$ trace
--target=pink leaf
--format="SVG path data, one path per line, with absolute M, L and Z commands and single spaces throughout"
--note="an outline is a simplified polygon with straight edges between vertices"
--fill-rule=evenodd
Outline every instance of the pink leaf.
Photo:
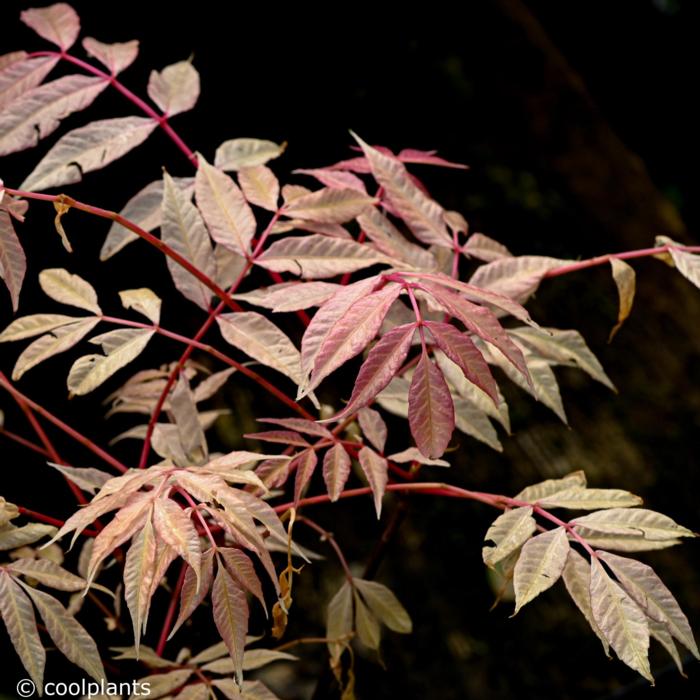
M 426 291 L 432 295 L 446 310 L 449 314 L 462 322 L 469 331 L 498 348 L 531 384 L 530 377 L 524 357 L 521 351 L 508 336 L 493 313 L 484 307 L 475 305 L 462 297 L 442 287 L 431 284 L 420 285 Z
M 381 153 L 355 136 L 370 164 L 374 177 L 383 188 L 387 199 L 396 213 L 403 219 L 419 240 L 429 245 L 452 248 L 452 241 L 444 221 L 444 211 L 441 206 L 424 194 L 411 178 L 402 163 L 395 158 Z
M 57 3 L 46 7 L 29 9 L 22 12 L 19 19 L 43 38 L 65 50 L 69 49 L 75 42 L 80 32 L 80 20 L 74 9 L 66 3 Z
M 198 72 L 189 61 L 180 61 L 165 68 L 160 72 L 152 71 L 150 75 L 147 89 L 148 95 L 159 108 L 169 117 L 192 109 L 196 103 L 200 92 L 200 81 Z
M 409 422 L 412 434 L 420 451 L 427 457 L 439 459 L 445 451 L 455 426 L 454 407 L 448 386 L 441 372 L 430 360 L 424 351 L 415 369 L 409 391 Z
M 385 388 L 403 364 L 408 354 L 416 327 L 415 322 L 394 328 L 383 336 L 370 351 L 358 374 L 350 401 L 345 408 L 334 418 L 339 420 L 365 406 L 373 400 L 375 396 Z
M 468 169 L 469 166 L 462 164 L 449 161 L 435 155 L 436 151 L 424 151 L 413 149 L 404 149 L 398 153 L 398 159 L 405 163 L 412 163 L 433 165 L 442 167 L 458 169 Z
M 315 422 L 306 419 L 298 418 L 276 419 L 278 418 L 258 418 L 258 422 L 268 423 L 306 434 L 326 439 L 333 440 L 333 436 L 327 428 Z
M 322 169 L 298 169 L 293 172 L 296 174 L 304 174 L 314 177 L 327 187 L 332 188 L 347 188 L 354 189 L 364 194 L 368 194 L 366 188 L 362 180 L 350 172 L 341 171 L 321 168 Z
M 99 61 L 106 67 L 107 67 L 112 75 L 116 75 L 126 69 L 136 59 L 139 49 L 139 43 L 136 39 L 122 43 L 105 44 L 90 37 L 85 37 L 82 42 L 84 48 L 88 54 Z
M 194 612 L 206 598 L 213 580 L 213 569 L 214 553 L 213 549 L 209 549 L 202 555 L 200 576 L 199 581 L 194 570 L 190 566 L 186 569 L 184 581 L 180 595 L 180 605 L 178 617 L 168 638 L 169 640 L 180 627 Z
M 335 189 L 326 187 L 320 190 L 296 198 L 285 206 L 285 214 L 294 218 L 306 219 L 323 223 L 343 223 L 351 220 L 360 214 L 369 206 L 375 204 L 377 200 L 364 193 L 352 188 Z
M 213 617 L 218 631 L 225 644 L 234 663 L 235 673 L 238 685 L 242 685 L 242 670 L 245 639 L 247 633 L 249 612 L 245 592 L 221 564 L 219 564 L 212 591 Z
M 314 473 L 318 461 L 315 449 L 306 449 L 293 460 L 292 466 L 296 466 L 296 473 L 294 493 L 294 501 L 295 505 L 298 503 L 306 486 Z
M 244 437 L 265 442 L 277 443 L 291 446 L 310 447 L 309 443 L 300 435 L 293 431 L 277 430 L 254 433 L 246 433 Z
M 46 76 L 58 62 L 59 58 L 48 56 L 44 57 L 26 58 L 25 52 L 17 52 L 15 59 L 7 62 L 0 70 L 0 109 L 3 109 L 13 101 L 41 83 Z
M 358 457 L 361 468 L 367 479 L 373 494 L 375 507 L 378 520 L 381 514 L 382 500 L 388 480 L 388 465 L 387 460 L 368 447 L 363 447 L 360 451 Z
M 357 173 L 366 174 L 372 173 L 368 160 L 363 156 L 353 158 L 340 161 L 326 168 L 333 170 L 349 171 Z
M 323 464 L 323 476 L 331 501 L 336 501 L 339 497 L 344 487 L 350 473 L 351 467 L 351 461 L 349 456 L 342 444 L 337 443 L 325 453 Z
M 89 106 L 95 99 L 109 84 L 106 80 L 90 76 L 68 75 L 30 90 L 9 105 L 0 116 L 0 155 L 4 155 L 35 146 L 43 138 L 55 131 L 62 119 Z
M 235 300 L 242 300 L 254 305 L 270 309 L 274 312 L 288 312 L 322 305 L 340 289 L 340 285 L 332 283 L 317 281 L 319 282 L 295 283 L 282 283 L 265 288 L 260 288 L 247 293 L 231 295 Z
M 4 211 L 0 211 L 0 276 L 6 284 L 11 297 L 13 310 L 17 311 L 19 300 L 19 296 L 26 270 L 26 258 L 20 242 L 16 234 L 9 214 Z
M 358 420 L 363 433 L 365 436 L 378 452 L 383 453 L 385 447 L 388 431 L 386 424 L 378 411 L 365 407 L 358 412 Z
M 371 341 L 380 329 L 382 322 L 390 307 L 398 297 L 402 290 L 400 285 L 390 283 L 381 290 L 373 293 L 355 303 L 337 321 L 319 349 L 314 364 L 308 387 L 305 388 L 304 394 L 318 386 L 323 379 L 336 369 L 363 350 L 366 345 Z
M 440 348 L 454 363 L 458 365 L 467 379 L 484 391 L 490 396 L 497 406 L 499 402 L 498 388 L 487 363 L 482 354 L 466 334 L 461 332 L 450 324 L 426 321 L 425 325 L 429 330 L 436 343 Z
M 194 570 L 199 585 L 201 585 L 201 551 L 199 537 L 190 517 L 184 510 L 173 501 L 167 498 L 159 498 L 155 501 L 154 514 L 154 524 L 158 535 L 184 559 Z
M 224 561 L 225 566 L 228 571 L 238 582 L 242 586 L 258 599 L 264 609 L 266 610 L 266 606 L 260 580 L 257 575 L 251 559 L 245 553 L 239 549 L 231 548 L 220 548 L 219 551 Z

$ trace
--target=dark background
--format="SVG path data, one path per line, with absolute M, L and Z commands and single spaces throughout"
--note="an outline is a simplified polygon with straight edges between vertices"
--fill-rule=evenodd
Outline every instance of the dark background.
M 575 258 L 651 245 L 657 233 L 697 244 L 698 200 L 697 4 L 689 0 L 581 1 L 494 0 L 415 9 L 397 6 L 390 20 L 379 17 L 379 6 L 331 5 L 286 9 L 200 1 L 180 10 L 168 3 L 77 3 L 85 33 L 104 41 L 141 39 L 141 56 L 121 79 L 142 95 L 150 70 L 192 55 L 203 80 L 198 109 L 172 119 L 183 139 L 210 158 L 223 139 L 250 136 L 290 142 L 285 155 L 273 165 L 284 182 L 293 168 L 323 166 L 348 155 L 350 127 L 370 142 L 392 147 L 436 148 L 446 158 L 471 164 L 468 172 L 420 169 L 419 173 L 438 201 L 465 214 L 472 227 L 508 244 L 512 251 Z M 596 269 L 546 283 L 530 308 L 540 324 L 581 330 L 620 391 L 616 396 L 574 371 L 559 372 L 571 429 L 515 391 L 510 391 L 514 432 L 501 456 L 460 435 L 450 480 L 469 487 L 511 493 L 536 480 L 584 467 L 593 486 L 628 488 L 645 497 L 646 505 L 699 529 L 697 432 L 700 425 L 700 292 L 656 260 L 638 262 L 638 296 L 632 315 L 611 346 L 605 342 L 616 317 L 616 294 L 607 268 Z M 388 633 L 382 649 L 385 669 L 360 653 L 357 659 L 358 698 L 644 698 L 663 689 L 677 697 L 697 697 L 699 665 L 688 663 L 688 682 L 678 676 L 662 653 L 651 654 L 659 689 L 653 692 L 620 662 L 609 662 L 559 584 L 510 621 L 508 604 L 488 612 L 494 596 L 480 561 L 481 537 L 495 513 L 475 504 L 415 498 L 376 576 L 395 590 L 414 618 L 415 634 L 406 638 Z M 65 266 L 97 285 L 106 311 L 119 310 L 115 290 L 146 285 L 165 292 L 168 281 L 161 258 L 139 242 L 102 265 L 96 259 L 107 225 L 72 212 L 64 220 L 77 252 L 68 257 L 53 231 L 51 210 L 34 205 L 22 235 L 30 265 L 20 313 L 55 310 L 37 291 L 36 274 L 46 266 Z M 189 164 L 160 132 L 141 149 L 71 190 L 77 198 L 118 210 L 133 192 L 159 176 L 161 165 L 176 175 L 190 175 Z M 104 441 L 129 425 L 118 420 L 105 423 L 99 395 L 66 401 L 64 380 L 75 353 L 33 369 L 19 386 L 87 434 Z M 63 518 L 72 508 L 61 483 L 38 459 L 2 442 L 3 497 Z M 384 525 L 375 522 L 369 502 L 315 510 L 315 515 L 336 533 L 360 571 Z M 639 556 L 657 568 L 697 627 L 700 620 L 697 544 Z M 323 608 L 338 582 L 333 560 L 307 569 L 301 577 L 291 635 L 322 634 Z M 323 650 L 309 646 L 295 669 L 276 668 L 268 678 L 283 698 L 309 697 L 324 667 Z M 225 399 L 239 412 L 218 437 L 233 446 L 253 416 L 271 408 L 243 381 Z M 0 30 L 0 51 L 42 49 L 42 42 L 14 19 L 25 3 L 5 2 Z M 193 332 L 202 322 L 194 306 L 174 303 L 164 310 L 164 327 Z M 32 152 L 2 159 L 0 175 L 10 187 L 22 181 L 38 157 Z M 106 92 L 86 115 L 91 119 L 134 113 L 121 96 Z M 178 642 L 198 649 L 212 637 L 208 612 Z M 0 634 L 8 695 L 22 673 L 5 635 Z M 154 343 L 144 356 L 145 367 L 179 356 L 179 348 Z M 91 456 L 56 435 L 63 456 L 81 465 L 92 465 Z M 8 428 L 30 435 L 7 397 L 1 400 Z M 46 676 L 63 679 L 81 676 L 50 655 Z M 156 601 L 148 644 L 155 644 L 163 603 Z M 8 375 L 19 349 L 3 348 L 2 368 Z M 124 637 L 103 632 L 100 645 L 127 643 Z M 138 452 L 123 445 L 119 457 L 133 463 Z M 83 619 L 90 630 L 105 629 L 99 617 Z M 85 123 L 86 114 L 65 120 L 67 129 Z M 6 298 L 0 313 L 3 326 L 11 319 Z M 177 637 L 167 651 L 178 652 Z

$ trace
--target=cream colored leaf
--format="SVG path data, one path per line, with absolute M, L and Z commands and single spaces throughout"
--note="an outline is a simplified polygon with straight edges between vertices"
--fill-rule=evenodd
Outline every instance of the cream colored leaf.
M 184 510 L 173 501 L 167 498 L 160 498 L 155 500 L 154 515 L 154 523 L 157 534 L 161 538 L 176 551 L 178 555 L 186 561 L 193 569 L 197 578 L 198 587 L 201 583 L 200 573 L 201 567 L 201 550 L 199 537 L 190 517 Z
M 153 580 L 154 566 L 156 554 L 156 541 L 155 534 L 150 518 L 147 518 L 143 527 L 133 539 L 132 543 L 126 555 L 124 567 L 124 591 L 133 626 L 136 652 L 138 657 L 139 644 L 143 625 L 150 602 L 150 593 Z
M 579 470 L 571 473 L 561 478 L 549 479 L 527 487 L 519 492 L 514 498 L 518 500 L 533 503 L 549 496 L 571 488 L 586 488 L 586 482 L 585 472 Z
M 352 220 L 370 206 L 377 203 L 377 200 L 364 193 L 348 188 L 341 189 L 329 188 L 325 188 L 297 198 L 285 206 L 284 210 L 285 214 L 293 218 L 316 221 L 323 223 L 344 223 Z
M 158 325 L 160 320 L 161 304 L 161 299 L 151 290 L 147 288 L 137 288 L 118 292 L 121 302 L 125 309 L 130 309 L 132 308 L 147 317 L 154 325 Z
M 248 202 L 273 212 L 277 211 L 280 187 L 277 179 L 272 171 L 266 165 L 259 165 L 240 169 L 238 175 L 239 184 Z
M 619 300 L 619 309 L 617 322 L 610 332 L 609 343 L 630 314 L 632 309 L 635 294 L 636 284 L 636 274 L 633 268 L 624 261 L 617 258 L 611 258 L 610 261 L 612 268 L 612 275 L 617 288 Z
M 488 418 L 486 413 L 466 399 L 459 396 L 453 396 L 453 400 L 455 413 L 455 427 L 464 433 L 479 440 L 498 452 L 502 452 L 503 448 L 496 431 Z
M 78 468 L 65 465 L 48 462 L 48 465 L 52 467 L 61 473 L 67 478 L 78 486 L 84 491 L 94 494 L 108 481 L 113 477 L 113 475 L 92 467 L 88 467 Z
M 321 305 L 340 289 L 340 285 L 318 281 L 302 283 L 282 283 L 240 294 L 233 294 L 232 298 L 245 301 L 256 306 L 270 309 L 274 312 L 295 311 Z
M 267 366 L 277 370 L 290 378 L 298 385 L 302 381 L 300 353 L 290 340 L 277 326 L 264 316 L 256 312 L 239 312 L 220 315 L 217 319 L 221 333 L 226 341 L 249 356 Z
M 238 138 L 223 142 L 217 149 L 215 156 L 215 166 L 224 170 L 238 170 L 263 165 L 269 161 L 280 156 L 285 149 L 286 144 L 279 145 L 271 141 L 248 138 Z
M 189 199 L 188 195 L 179 188 L 168 174 L 164 172 L 163 203 L 161 237 L 164 242 L 188 260 L 202 272 L 212 279 L 216 273 L 216 265 L 209 236 L 199 212 Z M 205 310 L 209 308 L 209 301 L 212 293 L 205 285 L 175 262 L 167 258 L 167 265 L 176 287 L 185 297 Z
M 61 303 L 84 309 L 98 315 L 102 313 L 95 290 L 90 284 L 80 277 L 60 268 L 43 269 L 39 274 L 39 282 L 42 289 L 49 297 Z
M 233 286 L 239 279 L 243 279 L 248 275 L 247 268 L 247 263 L 244 257 L 220 244 L 215 244 L 214 249 L 214 254 L 216 269 L 216 273 L 215 280 L 220 287 L 225 288 Z
M 652 619 L 648 619 L 650 636 L 658 641 L 667 651 L 672 658 L 680 674 L 685 677 L 687 677 L 683 670 L 683 664 L 677 647 L 668 628 L 665 624 L 657 622 Z
M 289 653 L 268 649 L 249 649 L 245 651 L 243 661 L 243 671 L 254 670 L 276 661 L 295 661 L 299 659 L 295 656 Z
M 489 528 L 484 538 L 485 542 L 493 542 L 494 546 L 485 546 L 482 550 L 482 555 L 484 562 L 487 566 L 492 567 L 511 553 L 520 547 L 529 539 L 536 528 L 536 522 L 532 516 L 533 510 L 530 506 L 513 509 L 505 512 L 496 519 Z
M 469 238 L 466 243 L 462 248 L 462 252 L 469 256 L 485 262 L 491 262 L 503 258 L 512 257 L 512 254 L 504 245 L 485 235 L 480 233 L 474 233 Z
M 616 489 L 593 489 L 581 487 L 572 487 L 538 500 L 540 505 L 547 508 L 564 508 L 578 510 L 594 510 L 617 507 L 626 508 L 641 505 L 643 499 L 627 491 Z
M 609 658 L 609 645 L 608 641 L 601 631 L 593 616 L 590 591 L 591 569 L 589 562 L 575 550 L 570 549 L 562 575 L 564 583 L 572 599 L 583 615 L 602 644 L 606 654 Z
M 243 256 L 250 255 L 251 240 L 255 234 L 256 226 L 255 218 L 241 191 L 231 177 L 219 169 L 210 164 L 198 153 L 199 166 L 195 182 L 197 205 L 213 239 L 218 243 Z
M 638 561 L 606 552 L 599 551 L 598 555 L 611 569 L 622 586 L 648 617 L 667 626 L 672 636 L 684 645 L 696 658 L 700 659 L 700 654 L 687 618 L 670 591 L 650 566 Z
M 0 335 L 0 342 L 14 341 L 29 338 L 81 320 L 79 318 L 58 314 L 34 314 L 16 319 L 10 323 Z
M 45 650 L 41 643 L 37 629 L 36 621 L 31 602 L 18 583 L 6 572 L 0 569 L 0 616 L 4 623 L 13 646 L 20 658 L 24 667 L 35 684 L 40 694 L 43 692 L 43 676 L 45 664 Z
M 54 562 L 46 558 L 39 559 L 21 558 L 12 562 L 8 567 L 14 574 L 22 574 L 38 581 L 43 584 L 55 589 L 65 591 L 79 591 L 85 589 L 86 581 L 81 577 L 71 573 Z
M 601 533 L 578 526 L 576 530 L 579 535 L 584 538 L 591 547 L 608 550 L 631 552 L 650 551 L 663 549 L 681 544 L 681 539 L 655 540 L 650 540 L 646 539 L 641 531 L 635 534 L 630 534 L 626 535 L 620 534 Z
M 22 584 L 36 606 L 51 638 L 63 655 L 86 672 L 97 681 L 101 681 L 105 678 L 105 674 L 96 643 L 85 630 L 73 617 L 69 615 L 60 603 L 51 596 L 26 585 Z
M 149 687 L 149 692 L 148 697 L 152 700 L 168 695 L 174 690 L 183 686 L 193 673 L 195 669 L 184 668 L 145 677 L 138 680 L 135 684 L 135 688 L 142 688 Z M 144 697 L 144 693 L 139 692 L 130 696 L 129 700 L 137 700 Z M 168 665 L 172 665 L 171 661 Z
M 377 518 L 381 517 L 382 501 L 388 480 L 388 464 L 386 459 L 378 454 L 370 448 L 365 446 L 359 452 L 358 457 L 361 468 L 369 484 L 372 491 Z
M 183 449 L 192 463 L 199 464 L 203 463 L 208 458 L 208 448 L 206 438 L 188 381 L 181 373 L 170 397 L 170 410 L 178 431 L 178 438 Z
M 85 173 L 100 169 L 121 157 L 137 146 L 144 142 L 157 126 L 155 121 L 146 117 L 122 117 L 96 121 L 68 132 L 57 142 L 23 182 L 20 188 L 31 191 L 39 191 L 54 187 L 59 187 L 81 181 Z
M 681 250 L 678 243 L 665 236 L 657 236 L 655 243 L 656 246 L 669 245 L 669 252 L 675 266 L 681 274 L 697 287 L 700 287 L 700 255 Z
M 198 72 L 189 61 L 181 61 L 165 67 L 161 72 L 152 71 L 150 75 L 147 90 L 149 98 L 169 117 L 192 109 L 196 104 L 200 91 L 200 80 Z
M 13 309 L 16 313 L 19 302 L 19 297 L 26 270 L 26 257 L 20 242 L 15 232 L 11 218 L 7 212 L 0 210 L 0 277 L 4 282 L 10 294 Z
M 408 634 L 412 632 L 412 623 L 409 615 L 391 590 L 378 582 L 354 578 L 354 584 L 373 614 L 382 623 L 392 630 L 399 633 Z
M 576 518 L 572 522 L 577 528 L 581 527 L 601 533 L 619 535 L 636 535 L 641 533 L 646 540 L 655 541 L 671 540 L 683 537 L 696 537 L 695 533 L 676 523 L 669 517 L 657 512 L 641 508 L 629 510 L 624 508 L 612 508 Z
M 145 329 L 120 329 L 91 338 L 91 343 L 100 343 L 108 354 L 104 355 L 93 354 L 81 357 L 72 365 L 67 381 L 68 390 L 74 395 L 85 395 L 99 386 L 117 371 L 139 356 L 156 331 Z
M 349 642 L 353 632 L 353 590 L 348 581 L 345 581 L 341 587 L 332 598 L 327 609 L 326 634 L 332 667 L 336 667 L 345 648 L 349 646 Z
M 214 549 L 208 549 L 201 557 L 201 583 L 199 583 L 195 572 L 190 566 L 186 569 L 184 581 L 180 594 L 180 604 L 178 617 L 168 637 L 169 640 L 182 625 L 202 603 L 208 594 L 212 584 L 213 576 Z
M 643 612 L 624 590 L 608 576 L 603 566 L 594 558 L 591 562 L 591 602 L 593 616 L 599 628 L 621 660 L 648 680 L 653 683 L 648 657 L 649 641 L 649 630 L 647 621 Z
M 442 459 L 432 459 L 424 456 L 417 448 L 411 447 L 397 453 L 387 456 L 390 461 L 398 463 L 417 462 L 418 464 L 443 467 L 450 467 L 450 463 Z
M 40 56 L 28 59 L 26 52 L 20 51 L 4 55 L 0 64 L 0 109 L 4 109 L 9 104 L 41 83 L 46 76 L 58 62 L 58 56 Z
M 55 527 L 39 523 L 29 523 L 29 524 L 19 527 L 0 530 L 0 551 L 6 551 L 19 548 L 36 542 L 47 535 L 54 535 L 57 531 Z
M 514 570 L 514 587 L 516 598 L 516 603 L 514 615 L 526 604 L 532 600 L 538 595 L 552 586 L 560 577 L 564 568 L 570 548 L 565 528 L 559 527 L 534 536 L 524 544 Z

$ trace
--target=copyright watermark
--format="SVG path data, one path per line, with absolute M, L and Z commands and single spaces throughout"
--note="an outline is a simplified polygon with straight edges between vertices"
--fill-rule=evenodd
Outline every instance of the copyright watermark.
M 50 697 L 77 697 L 89 699 L 101 695 L 112 695 L 144 697 L 148 697 L 151 693 L 150 683 L 136 681 L 115 683 L 103 680 L 99 682 L 82 679 L 81 681 L 65 682 L 48 682 L 44 684 L 43 695 Z M 30 679 L 22 679 L 17 683 L 16 690 L 20 698 L 28 698 L 38 695 L 35 683 Z

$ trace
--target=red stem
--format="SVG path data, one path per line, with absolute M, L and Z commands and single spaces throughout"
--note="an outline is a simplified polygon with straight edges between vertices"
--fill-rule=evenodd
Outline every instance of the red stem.
M 186 570 L 188 565 L 183 560 L 177 583 L 172 593 L 170 602 L 156 649 L 156 654 L 162 657 L 172 625 L 175 614 L 178 599 L 184 582 Z
M 3 428 L 0 428 L 0 435 L 3 435 L 9 439 L 27 448 L 36 452 L 51 460 L 51 456 L 47 450 L 39 445 L 30 441 L 23 437 Z
M 0 386 L 6 390 L 17 400 L 25 401 L 26 405 L 41 415 L 57 427 L 103 460 L 119 471 L 124 472 L 128 471 L 128 467 L 101 448 L 92 441 L 71 427 L 55 416 L 49 411 L 30 399 L 13 386 L 0 370 Z
M 161 115 L 143 100 L 125 86 L 114 76 L 82 60 L 63 51 L 40 51 L 31 53 L 28 57 L 50 56 L 60 58 L 77 66 L 83 70 L 107 81 L 131 102 L 157 123 L 191 162 L 197 168 L 198 161 L 196 156 L 169 124 L 167 115 Z

